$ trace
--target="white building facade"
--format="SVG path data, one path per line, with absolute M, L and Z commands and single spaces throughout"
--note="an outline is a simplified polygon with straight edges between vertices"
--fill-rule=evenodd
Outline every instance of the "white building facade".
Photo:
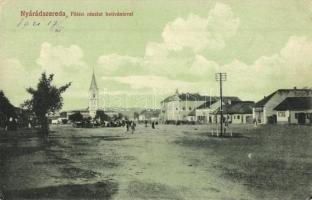
M 291 97 L 287 98 L 277 106 L 273 109 L 276 111 L 277 119 L 277 123 L 282 124 L 312 124 L 312 97 Z
M 253 109 L 253 119 L 257 121 L 257 123 L 261 124 L 276 123 L 277 121 L 277 112 L 273 109 L 288 97 L 312 97 L 312 90 L 310 89 L 299 89 L 295 88 L 293 89 L 280 89 L 274 92 L 256 103 Z
M 168 97 L 161 102 L 161 119 L 165 122 L 189 121 L 196 121 L 195 109 L 199 106 L 206 102 L 211 97 L 207 96 L 203 96 L 196 93 L 181 93 L 181 95 L 178 91 L 173 95 Z

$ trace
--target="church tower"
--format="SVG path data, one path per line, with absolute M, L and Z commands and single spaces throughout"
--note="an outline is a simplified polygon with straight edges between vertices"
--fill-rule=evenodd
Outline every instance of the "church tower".
M 98 88 L 97 86 L 94 71 L 93 73 L 91 83 L 89 90 L 89 113 L 92 118 L 94 118 L 98 109 L 99 97 L 99 93 Z

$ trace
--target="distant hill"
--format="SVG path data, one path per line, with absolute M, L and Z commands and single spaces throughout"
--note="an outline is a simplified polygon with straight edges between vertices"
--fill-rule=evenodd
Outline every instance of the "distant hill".
M 128 116 L 129 118 L 133 118 L 133 116 L 135 112 L 140 113 L 144 110 L 146 110 L 146 108 L 142 108 L 136 107 L 130 108 L 114 107 L 110 107 L 105 109 L 109 111 L 113 111 L 123 114 L 124 116 Z

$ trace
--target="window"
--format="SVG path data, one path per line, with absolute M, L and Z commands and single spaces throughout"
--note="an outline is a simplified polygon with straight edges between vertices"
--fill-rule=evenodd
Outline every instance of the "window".
M 184 110 L 185 110 L 185 107 L 181 108 Z
M 278 112 L 278 117 L 286 117 L 286 112 L 285 111 L 282 111 Z
M 175 109 L 178 111 L 178 108 Z
M 295 119 L 298 119 L 298 113 L 295 113 Z
M 240 116 L 238 114 L 237 119 L 240 119 Z
M 189 106 L 189 110 L 192 110 L 191 106 L 190 108 Z

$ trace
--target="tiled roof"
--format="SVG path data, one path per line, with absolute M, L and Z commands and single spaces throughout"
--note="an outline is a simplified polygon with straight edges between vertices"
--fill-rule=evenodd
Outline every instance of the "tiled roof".
M 254 105 L 254 102 L 250 101 L 242 101 L 238 102 L 233 102 L 232 104 L 224 105 L 223 108 L 223 113 L 226 114 L 252 114 L 252 109 Z M 218 110 L 217 113 L 218 115 L 220 112 L 220 110 Z
M 274 108 L 274 110 L 279 111 L 292 110 L 296 111 L 303 110 L 312 110 L 312 97 L 289 97 L 287 98 Z
M 218 101 L 214 100 L 211 100 L 213 101 L 208 101 L 202 104 L 195 109 L 203 109 L 208 108 L 213 104 Z
M 219 100 L 219 97 L 215 96 L 209 96 L 201 95 L 197 93 L 182 93 L 180 94 L 176 94 L 168 97 L 163 100 L 162 102 L 179 101 L 179 100 L 182 101 L 215 101 Z M 241 100 L 237 97 L 231 96 L 227 96 L 223 97 L 224 101 L 229 101 L 227 100 L 234 101 L 239 101 Z
M 265 97 L 259 101 L 255 104 L 255 107 L 261 107 L 265 106 L 266 103 L 277 93 L 286 93 L 294 91 L 300 92 L 304 92 L 308 94 L 312 94 L 312 89 L 297 89 L 293 88 L 295 89 L 280 89 L 276 91 L 269 95 L 270 96 Z
M 270 95 L 265 97 L 259 101 L 255 104 L 255 107 L 262 107 L 274 96 L 276 92 L 275 92 L 271 94 Z
M 179 94 L 179 96 L 180 100 L 185 101 L 206 101 L 210 99 L 210 98 L 214 99 L 218 97 L 216 97 L 204 96 L 197 93 L 181 93 L 183 94 Z
M 223 100 L 224 104 L 234 104 L 238 102 L 242 102 L 241 101 L 238 97 L 223 97 Z M 219 97 L 214 100 L 210 101 L 208 101 L 206 102 L 196 108 L 197 109 L 201 109 L 210 108 L 210 106 L 217 102 L 220 98 Z

